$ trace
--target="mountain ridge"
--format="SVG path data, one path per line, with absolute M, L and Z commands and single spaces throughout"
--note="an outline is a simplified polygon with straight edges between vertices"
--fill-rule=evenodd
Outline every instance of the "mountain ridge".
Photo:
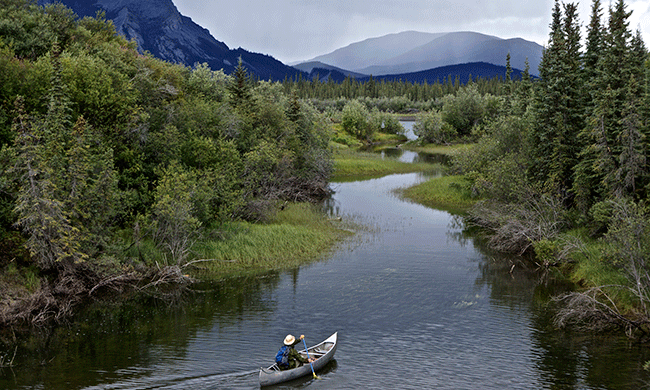
M 494 36 L 468 31 L 435 34 L 410 31 L 396 34 L 390 34 L 357 42 L 317 57 L 308 61 L 319 61 L 336 67 L 363 74 L 383 75 L 409 73 L 450 65 L 474 62 L 483 62 L 506 66 L 507 53 L 511 53 L 511 67 L 524 69 L 528 60 L 531 74 L 537 75 L 543 49 L 542 45 L 519 38 L 505 39 Z M 371 62 L 365 53 L 377 47 L 383 47 L 383 53 L 395 45 L 402 49 L 394 51 L 392 56 L 387 56 L 369 66 L 355 67 L 355 64 L 367 64 Z M 419 42 L 411 38 L 418 35 Z M 419 44 L 429 38 L 427 42 Z
M 518 53 L 530 46 L 530 42 L 519 39 L 504 40 L 500 38 L 472 32 L 440 33 L 426 33 L 415 31 L 405 31 L 356 42 L 321 57 L 336 60 L 331 62 L 316 60 L 310 63 L 302 63 L 292 67 L 277 60 L 270 55 L 250 52 L 242 48 L 232 49 L 212 36 L 210 32 L 179 12 L 172 0 L 89 0 L 38 0 L 39 6 L 58 1 L 70 8 L 80 17 L 95 16 L 98 11 L 103 11 L 107 19 L 112 20 L 118 33 L 136 42 L 141 52 L 148 52 L 160 59 L 192 67 L 199 63 L 206 63 L 214 70 L 222 69 L 227 73 L 232 73 L 240 58 L 249 72 L 259 79 L 282 80 L 286 78 L 297 78 L 341 81 L 348 77 L 362 79 L 367 75 L 418 79 L 411 73 L 426 72 L 438 75 L 434 70 L 443 66 L 474 63 L 504 63 L 508 48 L 524 47 L 514 53 L 511 66 L 516 69 L 524 69 L 523 60 Z M 494 68 L 486 74 L 473 72 L 474 76 L 489 78 L 494 76 Z M 531 74 L 535 74 L 536 62 L 534 57 L 531 61 Z M 472 66 L 476 70 L 489 69 L 483 66 Z M 463 70 L 462 66 L 448 69 Z M 457 53 L 463 49 L 471 53 Z M 500 74 L 505 77 L 505 66 Z M 351 67 L 366 66 L 360 70 Z
M 39 5 L 59 2 L 69 7 L 80 17 L 90 16 L 94 17 L 99 10 L 105 12 L 106 18 L 112 20 L 118 33 L 129 39 L 135 40 L 141 52 L 147 51 L 156 57 L 170 62 L 193 66 L 197 63 L 206 63 L 214 70 L 222 69 L 227 73 L 233 73 L 240 57 L 248 71 L 261 79 L 271 79 L 280 80 L 287 76 L 301 74 L 300 70 L 286 65 L 269 55 L 251 52 L 241 48 L 231 49 L 224 43 L 214 38 L 208 30 L 198 25 L 190 18 L 181 14 L 171 0 L 92 0 L 88 1 L 76 0 L 38 0 Z
M 422 84 L 425 82 L 429 84 L 439 83 L 443 84 L 451 78 L 455 83 L 456 77 L 461 84 L 466 84 L 471 76 L 473 81 L 478 77 L 489 80 L 496 78 L 505 79 L 507 68 L 504 66 L 492 64 L 484 62 L 471 62 L 473 63 L 454 64 L 421 71 L 399 74 L 372 76 L 367 76 L 356 80 L 363 82 L 368 81 L 371 77 L 376 81 L 403 81 Z M 522 79 L 523 71 L 513 67 L 511 77 L 514 79 Z

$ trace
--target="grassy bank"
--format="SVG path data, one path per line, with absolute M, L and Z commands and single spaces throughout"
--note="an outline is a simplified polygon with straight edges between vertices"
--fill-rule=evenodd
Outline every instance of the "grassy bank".
M 591 238 L 585 228 L 577 228 L 561 234 L 555 241 L 559 243 L 573 242 L 577 240 L 583 245 L 578 249 L 572 252 L 569 261 L 565 261 L 562 266 L 563 275 L 577 285 L 585 289 L 601 286 L 611 299 L 615 302 L 617 307 L 624 313 L 633 312 L 638 302 L 627 289 L 621 289 L 620 286 L 629 286 L 629 281 L 619 266 L 614 265 L 608 255 L 612 250 L 603 240 Z
M 315 206 L 307 204 L 290 204 L 284 210 L 279 212 L 271 222 L 263 224 L 254 224 L 242 222 L 230 224 L 222 233 L 228 238 L 224 240 L 208 240 L 196 245 L 195 250 L 199 259 L 206 259 L 206 261 L 195 263 L 193 274 L 198 278 L 212 280 L 238 275 L 259 273 L 271 270 L 292 268 L 323 257 L 338 241 L 350 233 L 341 229 L 340 222 L 331 221 Z
M 405 149 L 413 151 L 422 153 L 435 154 L 439 154 L 446 155 L 452 157 L 462 151 L 466 150 L 472 146 L 472 144 L 456 144 L 447 146 L 443 145 L 427 144 L 429 145 L 420 145 L 415 142 L 409 142 L 403 146 Z
M 409 188 L 402 190 L 402 195 L 407 198 L 416 202 L 432 208 L 447 211 L 453 214 L 463 214 L 472 206 L 476 203 L 477 199 L 472 198 L 466 182 L 463 176 L 442 176 Z
M 333 181 L 342 181 L 346 179 L 353 178 L 357 179 L 378 177 L 391 174 L 418 172 L 428 171 L 438 167 L 433 166 L 427 163 L 409 163 L 401 162 L 395 159 L 387 158 L 383 158 L 379 153 L 365 152 L 360 152 L 345 148 L 336 149 L 334 157 L 335 165 Z

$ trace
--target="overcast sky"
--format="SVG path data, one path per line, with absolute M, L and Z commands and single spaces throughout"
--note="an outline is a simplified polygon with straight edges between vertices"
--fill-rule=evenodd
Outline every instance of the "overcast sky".
M 520 37 L 544 45 L 548 40 L 553 0 L 330 0 L 172 0 L 180 12 L 211 32 L 216 39 L 223 42 L 233 49 L 241 47 L 250 51 L 268 54 L 285 63 L 306 60 L 365 39 L 408 30 L 437 33 L 441 32 L 472 31 L 504 38 Z M 627 10 L 634 12 L 629 20 L 632 31 L 641 30 L 646 47 L 650 47 L 650 0 L 637 1 L 627 0 Z M 581 25 L 587 25 L 590 19 L 592 0 L 581 0 L 579 4 Z M 602 0 L 605 19 L 608 14 L 609 0 Z

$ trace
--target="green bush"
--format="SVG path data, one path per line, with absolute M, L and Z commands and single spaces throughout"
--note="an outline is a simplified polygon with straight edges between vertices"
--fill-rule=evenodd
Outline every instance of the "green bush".
M 442 119 L 456 129 L 459 135 L 464 136 L 471 135 L 475 126 L 479 126 L 486 122 L 498 114 L 501 103 L 499 99 L 488 95 L 481 95 L 478 90 L 476 84 L 471 84 L 459 90 L 457 95 L 448 95 L 443 98 Z
M 370 122 L 369 121 L 370 114 L 365 106 L 359 100 L 350 100 L 345 106 L 342 111 L 341 123 L 344 130 L 358 139 L 363 140 L 369 140 L 374 132 Z
M 456 130 L 451 126 L 443 121 L 441 114 L 436 111 L 430 111 L 419 114 L 413 128 L 414 134 L 418 136 L 421 143 L 449 144 L 457 134 Z

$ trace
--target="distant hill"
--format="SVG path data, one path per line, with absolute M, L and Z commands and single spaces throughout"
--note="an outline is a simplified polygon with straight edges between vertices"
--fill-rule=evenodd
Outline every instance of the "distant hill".
M 358 70 L 376 65 L 428 43 L 445 34 L 436 34 L 411 31 L 401 32 L 402 33 L 391 34 L 380 37 L 367 39 L 363 41 L 351 44 L 343 48 L 338 49 L 330 53 L 316 57 L 307 62 L 320 62 L 359 73 L 365 73 Z
M 507 68 L 504 66 L 496 65 L 483 62 L 450 65 L 422 71 L 402 74 L 372 76 L 377 81 L 383 80 L 390 81 L 398 81 L 400 80 L 409 82 L 422 84 L 426 81 L 428 84 L 443 83 L 448 80 L 451 75 L 452 81 L 458 77 L 461 84 L 466 84 L 469 80 L 471 74 L 473 81 L 478 77 L 485 79 L 491 79 L 498 78 L 505 79 Z M 513 69 L 511 76 L 514 79 L 521 79 L 523 71 L 517 69 Z M 369 80 L 370 76 L 359 78 L 357 80 L 364 82 Z
M 367 75 L 350 71 L 329 65 L 316 61 L 299 64 L 293 67 L 309 74 L 311 79 L 317 77 L 322 81 L 327 81 L 330 77 L 335 81 L 339 82 L 344 80 L 346 77 L 361 78 L 366 77 Z
M 261 79 L 283 80 L 286 76 L 292 77 L 302 72 L 295 68 L 288 66 L 268 55 L 253 53 L 241 48 L 232 50 L 224 43 L 217 40 L 205 29 L 195 23 L 189 18 L 180 14 L 171 0 L 38 0 L 39 5 L 56 2 L 60 2 L 70 8 L 80 17 L 95 16 L 97 11 L 105 11 L 107 19 L 112 20 L 118 33 L 129 39 L 134 39 L 142 52 L 147 51 L 156 57 L 170 62 L 193 66 L 197 63 L 206 63 L 214 70 L 222 69 L 227 73 L 231 73 L 236 66 L 240 57 L 247 69 Z M 306 73 L 302 77 L 309 77 Z
M 524 69 L 527 58 L 529 62 L 531 74 L 537 75 L 543 49 L 541 45 L 518 38 L 512 39 L 505 39 L 473 32 L 457 32 L 437 34 L 421 33 L 411 31 L 398 34 L 392 34 L 355 43 L 325 55 L 317 57 L 310 61 L 319 61 L 337 67 L 364 74 L 381 75 L 411 73 L 450 65 L 480 62 L 506 66 L 506 54 L 511 53 L 511 64 L 513 68 Z

